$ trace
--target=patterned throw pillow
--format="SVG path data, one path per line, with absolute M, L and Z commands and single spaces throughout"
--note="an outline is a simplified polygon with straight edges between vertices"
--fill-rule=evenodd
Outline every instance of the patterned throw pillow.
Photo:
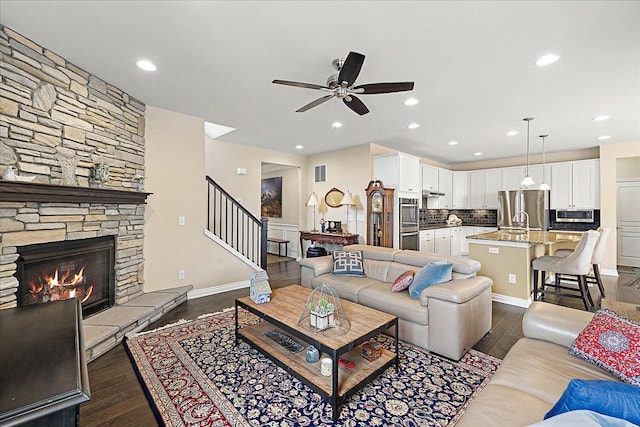
M 364 271 L 362 251 L 349 251 L 351 252 L 336 250 L 332 252 L 333 262 L 333 269 L 332 274 L 337 275 L 366 276 Z
M 396 278 L 393 284 L 392 289 L 393 292 L 400 292 L 406 290 L 411 284 L 414 278 L 415 274 L 414 270 L 408 270 Z
M 640 324 L 627 319 L 608 309 L 601 309 L 596 313 L 591 321 L 580 333 L 569 349 L 569 354 L 579 357 L 609 372 L 627 383 L 640 386 L 640 365 L 639 361 L 640 347 Z

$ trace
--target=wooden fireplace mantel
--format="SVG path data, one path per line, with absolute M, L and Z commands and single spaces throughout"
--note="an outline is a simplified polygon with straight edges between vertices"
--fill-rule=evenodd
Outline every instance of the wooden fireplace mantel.
M 126 204 L 142 204 L 146 203 L 146 199 L 151 193 L 104 188 L 88 187 L 70 186 L 36 183 L 30 182 L 4 181 L 0 180 L 0 202 L 42 202 L 65 203 L 103 203 Z

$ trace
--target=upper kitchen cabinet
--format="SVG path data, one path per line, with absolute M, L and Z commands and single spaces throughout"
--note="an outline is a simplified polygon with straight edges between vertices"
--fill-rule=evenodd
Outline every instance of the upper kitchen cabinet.
M 395 188 L 398 197 L 421 198 L 420 171 L 420 167 L 419 158 L 402 153 L 395 154 L 386 154 L 374 157 L 373 161 L 374 165 L 374 178 L 382 181 L 385 187 Z
M 571 162 L 555 163 L 551 165 L 551 209 L 600 209 L 600 182 L 599 159 L 585 160 Z
M 453 209 L 465 209 L 469 208 L 469 173 L 466 171 L 454 171 L 453 174 L 452 197 Z
M 500 169 L 488 169 L 484 170 L 469 171 L 469 194 L 470 208 L 475 209 L 497 209 L 497 193 L 501 186 L 501 176 L 502 174 Z
M 535 165 L 530 165 L 530 175 L 534 182 L 534 185 L 529 187 L 529 189 L 538 189 L 543 181 L 543 164 L 537 164 Z M 551 165 L 547 163 L 544 167 L 544 182 L 551 186 Z
M 444 195 L 438 197 L 438 203 L 440 209 L 449 209 L 453 208 L 453 172 L 449 170 L 439 169 L 438 172 L 438 176 L 439 184 L 438 191 Z
M 439 178 L 438 173 L 439 169 L 435 167 L 423 164 L 419 166 L 421 166 L 422 178 L 422 191 L 430 191 L 437 192 L 439 187 Z
M 522 188 L 521 183 L 524 178 L 526 174 L 526 167 L 519 166 L 517 167 L 509 167 L 501 169 L 502 175 L 502 179 L 500 189 L 503 190 L 517 190 Z

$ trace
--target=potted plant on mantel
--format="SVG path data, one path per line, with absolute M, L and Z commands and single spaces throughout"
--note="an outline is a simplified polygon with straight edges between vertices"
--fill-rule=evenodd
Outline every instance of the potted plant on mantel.
M 309 303 L 310 315 L 310 320 L 311 326 L 321 331 L 326 329 L 334 324 L 334 317 L 335 305 L 323 298 L 321 298 L 316 305 L 312 302 Z

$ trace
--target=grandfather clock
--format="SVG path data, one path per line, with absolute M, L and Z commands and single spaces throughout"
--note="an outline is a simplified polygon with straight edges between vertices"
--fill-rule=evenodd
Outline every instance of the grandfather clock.
M 393 211 L 394 189 L 390 188 L 385 188 L 381 180 L 371 180 L 365 190 L 367 197 L 367 241 L 369 245 L 387 247 L 393 247 Z

